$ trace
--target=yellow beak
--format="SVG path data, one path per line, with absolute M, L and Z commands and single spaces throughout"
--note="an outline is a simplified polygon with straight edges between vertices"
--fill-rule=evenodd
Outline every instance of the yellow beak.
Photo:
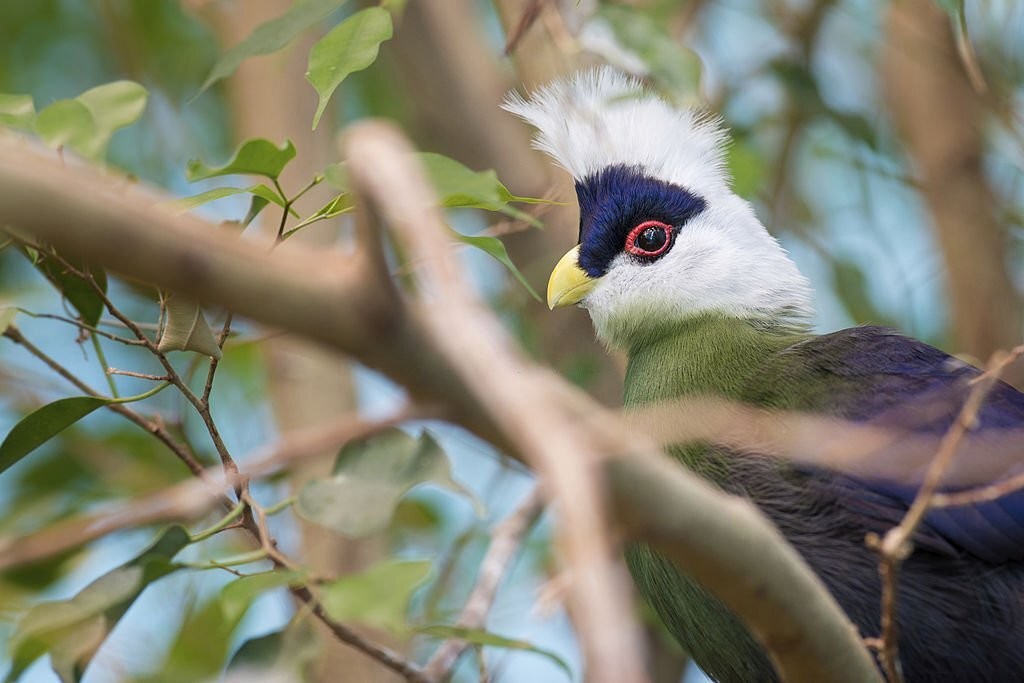
M 577 245 L 562 257 L 553 270 L 550 276 L 547 289 L 547 302 L 550 309 L 560 306 L 568 306 L 579 302 L 597 285 L 597 279 L 591 277 L 579 267 L 578 260 L 580 247 Z

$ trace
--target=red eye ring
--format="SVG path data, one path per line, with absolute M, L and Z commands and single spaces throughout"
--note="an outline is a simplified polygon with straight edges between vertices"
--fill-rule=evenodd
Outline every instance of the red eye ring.
M 671 243 L 672 227 L 665 223 L 655 220 L 649 220 L 641 223 L 634 227 L 627 236 L 625 246 L 625 250 L 630 253 L 638 256 L 647 257 L 656 257 L 667 251 Z M 637 239 L 651 228 L 658 228 L 663 232 L 664 240 L 656 249 L 645 249 L 636 243 Z

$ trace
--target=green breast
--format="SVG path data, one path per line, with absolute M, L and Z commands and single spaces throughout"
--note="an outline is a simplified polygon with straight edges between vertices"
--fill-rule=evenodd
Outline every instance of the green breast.
M 688 396 L 708 395 L 739 400 L 744 387 L 766 358 L 802 339 L 804 335 L 780 333 L 758 328 L 742 320 L 707 317 L 691 321 L 666 334 L 649 339 L 630 350 L 625 386 L 626 408 Z M 772 667 L 760 648 L 735 616 L 721 603 L 694 581 L 678 572 L 671 563 L 647 546 L 638 544 L 627 548 L 626 560 L 639 589 L 683 647 L 711 678 L 726 683 L 757 683 L 775 680 Z M 730 469 L 728 460 L 703 444 L 673 446 L 669 452 L 690 468 L 716 483 L 726 484 Z

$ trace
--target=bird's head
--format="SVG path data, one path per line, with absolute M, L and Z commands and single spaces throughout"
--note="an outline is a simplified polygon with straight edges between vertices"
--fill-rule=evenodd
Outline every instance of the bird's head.
M 580 211 L 579 244 L 566 254 L 551 273 L 547 300 L 550 308 L 578 303 L 589 310 L 598 334 L 609 345 L 628 349 L 683 321 L 705 315 L 745 319 L 756 325 L 783 329 L 804 328 L 811 314 L 809 285 L 782 248 L 757 219 L 750 205 L 732 192 L 723 154 L 727 137 L 716 118 L 690 110 L 678 109 L 643 89 L 638 82 L 606 67 L 546 86 L 528 100 L 512 95 L 504 107 L 539 129 L 534 143 L 574 176 Z

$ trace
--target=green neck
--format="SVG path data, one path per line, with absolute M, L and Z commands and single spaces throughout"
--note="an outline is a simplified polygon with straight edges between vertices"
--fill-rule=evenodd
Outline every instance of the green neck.
M 756 326 L 745 320 L 715 316 L 703 316 L 675 326 L 671 332 L 652 337 L 630 349 L 625 382 L 624 404 L 627 408 L 655 402 L 672 400 L 685 396 L 712 396 L 736 400 L 742 400 L 742 392 L 752 374 L 760 368 L 768 357 L 806 337 L 806 334 L 790 330 L 768 329 Z M 726 463 L 709 456 L 709 450 L 699 444 L 689 444 L 668 449 L 678 458 L 694 470 L 713 480 L 720 481 L 726 476 Z
M 672 331 L 646 340 L 630 349 L 625 385 L 625 405 L 629 407 L 655 401 L 702 394 L 737 399 L 745 383 L 770 355 L 806 337 L 804 333 L 759 327 L 745 320 L 715 316 L 700 316 L 675 327 Z

